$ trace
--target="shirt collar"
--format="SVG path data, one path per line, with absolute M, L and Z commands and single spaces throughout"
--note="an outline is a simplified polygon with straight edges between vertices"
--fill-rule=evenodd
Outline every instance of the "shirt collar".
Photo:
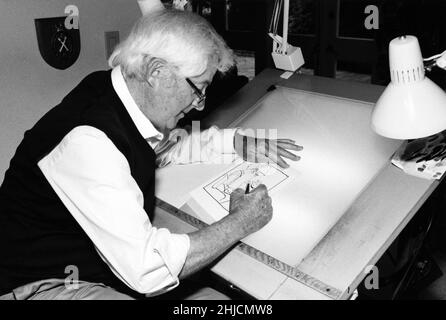
M 113 69 L 111 74 L 112 84 L 114 89 L 118 95 L 124 106 L 138 130 L 144 139 L 153 138 L 157 139 L 162 140 L 164 136 L 155 128 L 151 122 L 143 113 L 137 105 L 130 93 L 121 71 L 121 67 L 118 65 Z

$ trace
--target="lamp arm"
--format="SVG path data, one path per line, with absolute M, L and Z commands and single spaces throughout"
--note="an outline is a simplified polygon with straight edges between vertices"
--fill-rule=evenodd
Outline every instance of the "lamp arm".
M 431 71 L 434 66 L 435 68 L 435 66 L 440 68 L 446 70 L 446 51 L 444 51 L 444 52 L 425 59 L 423 59 L 423 60 L 425 64 L 425 68 L 427 71 Z
M 444 54 L 439 58 L 436 61 L 436 66 L 438 66 L 438 67 L 443 69 L 446 70 L 446 53 L 442 53 Z

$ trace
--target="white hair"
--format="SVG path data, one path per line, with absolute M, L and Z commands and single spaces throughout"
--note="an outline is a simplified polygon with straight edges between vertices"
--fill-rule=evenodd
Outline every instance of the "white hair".
M 135 24 L 127 39 L 117 46 L 109 59 L 110 68 L 120 65 L 124 74 L 129 77 L 141 80 L 146 79 L 147 66 L 151 59 L 156 58 L 162 59 L 168 64 L 176 68 L 183 77 L 193 77 L 201 74 L 213 64 L 220 72 L 225 72 L 234 65 L 234 56 L 232 51 L 209 23 L 203 18 L 196 14 L 183 11 L 166 9 L 153 12 L 146 15 L 139 19 Z

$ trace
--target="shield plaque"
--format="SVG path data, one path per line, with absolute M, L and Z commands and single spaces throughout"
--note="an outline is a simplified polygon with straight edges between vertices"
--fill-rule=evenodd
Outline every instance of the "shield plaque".
M 79 57 L 81 47 L 80 42 L 80 35 L 79 28 L 75 28 L 67 29 L 65 26 L 66 15 L 62 17 L 58 17 L 35 19 L 36 32 L 37 36 L 39 50 L 42 57 L 49 65 L 57 69 L 64 70 L 73 65 Z

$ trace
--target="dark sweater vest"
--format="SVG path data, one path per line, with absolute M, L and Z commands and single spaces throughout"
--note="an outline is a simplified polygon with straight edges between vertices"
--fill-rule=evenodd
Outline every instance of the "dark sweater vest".
M 38 161 L 47 155 L 73 128 L 83 125 L 92 126 L 104 132 L 128 161 L 132 175 L 144 195 L 144 208 L 147 213 L 152 213 L 154 208 L 155 156 L 154 152 L 140 134 L 113 88 L 110 71 L 100 71 L 89 75 L 55 107 L 40 119 L 34 127 L 25 133 L 24 137 L 11 161 L 0 189 L 0 296 L 19 286 L 36 281 L 51 278 L 65 279 L 70 275 L 65 268 L 72 265 L 78 267 L 80 280 L 104 283 L 126 293 L 134 293 L 117 278 L 99 256 L 92 242 L 66 208 L 51 187 L 37 165 Z

